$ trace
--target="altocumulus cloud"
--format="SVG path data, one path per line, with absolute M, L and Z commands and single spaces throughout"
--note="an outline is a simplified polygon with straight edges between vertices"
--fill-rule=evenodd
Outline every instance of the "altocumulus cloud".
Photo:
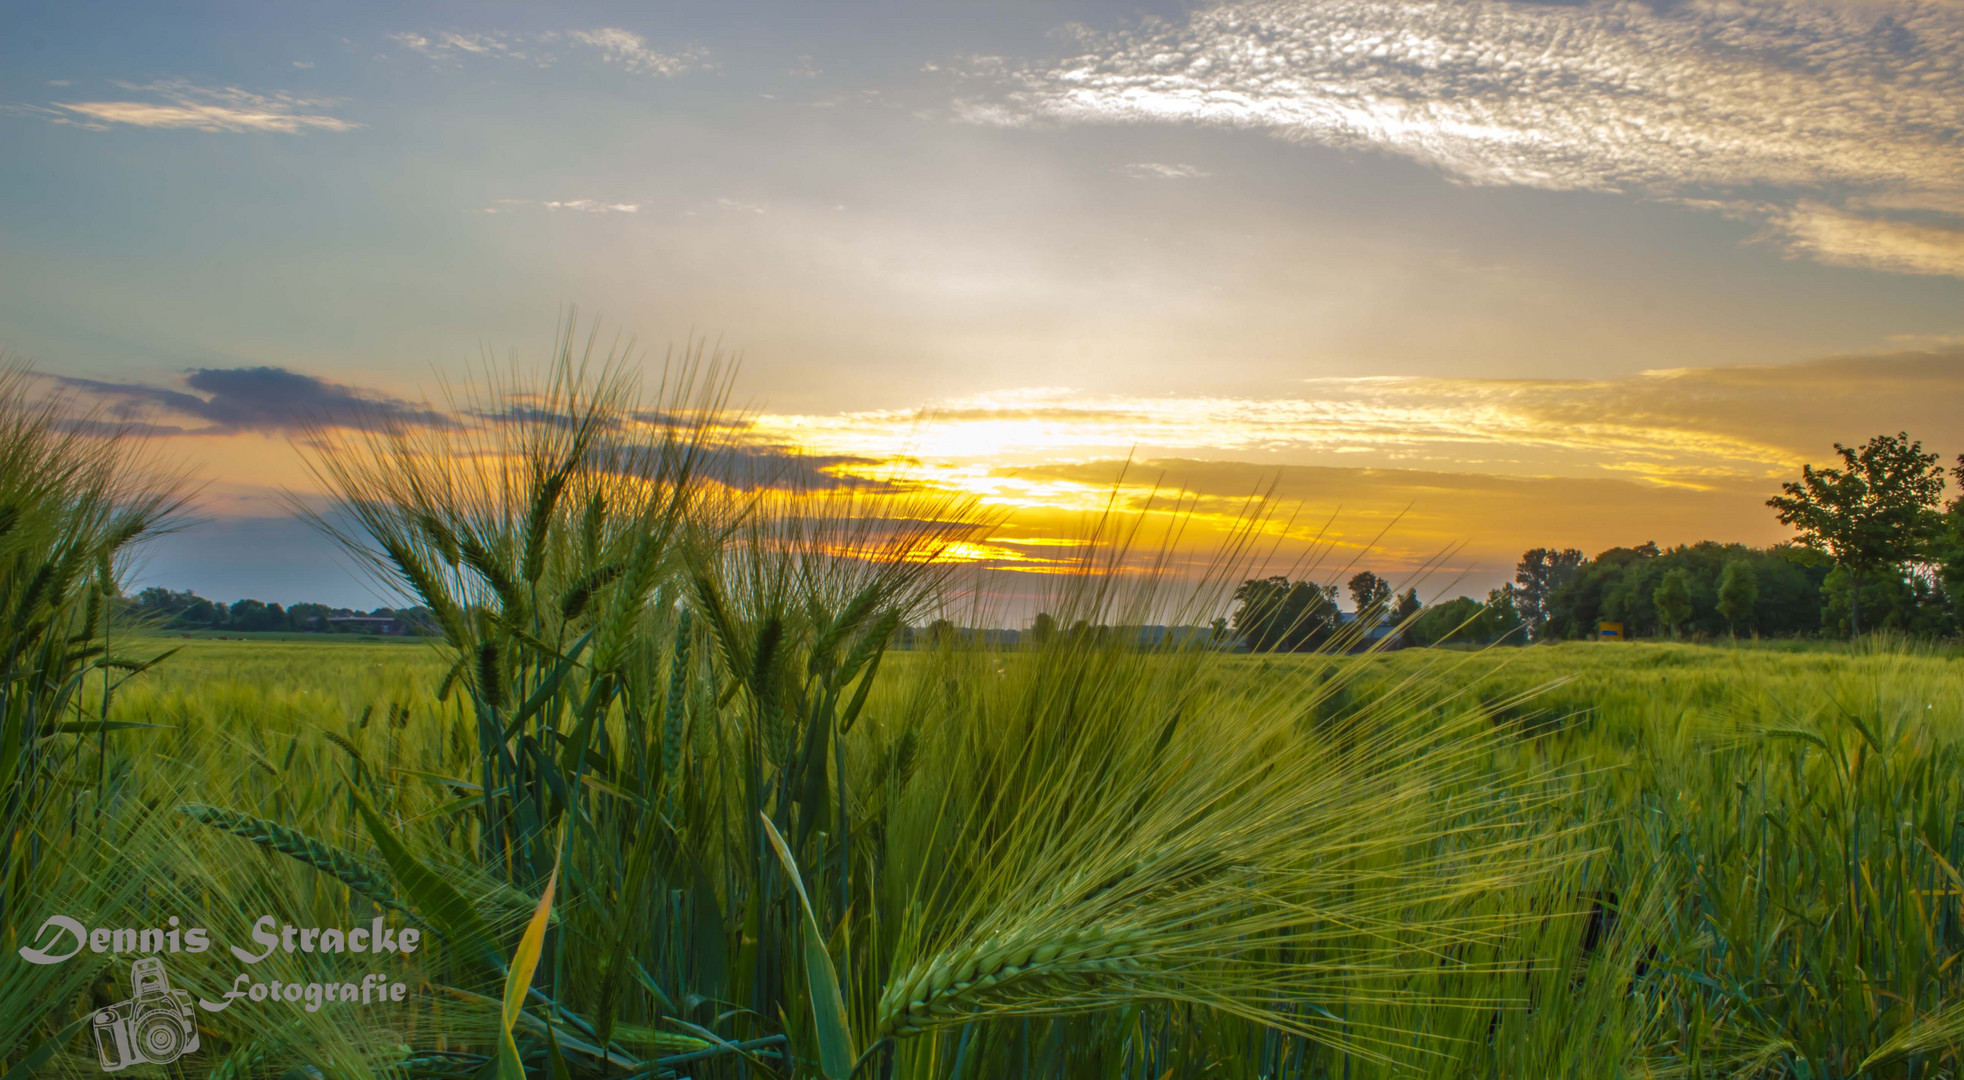
M 1054 65 L 977 61 L 967 83 L 994 87 L 958 102 L 958 113 L 979 123 L 1185 121 L 1260 129 L 1290 139 L 1344 147 L 1371 147 L 1418 159 L 1468 183 L 1619 192 L 1700 201 L 1765 221 L 1798 254 L 1845 264 L 1920 273 L 1964 275 L 1964 6 L 1937 0 L 1699 0 L 1656 6 L 1612 0 L 1566 5 L 1485 0 L 1445 3 L 1333 0 L 1311 4 L 1255 0 L 1216 4 L 1177 22 L 1149 20 L 1137 29 L 1108 34 L 1079 29 L 1082 54 Z
M 521 61 L 548 68 L 560 59 L 562 48 L 597 55 L 603 62 L 637 74 L 671 77 L 709 65 L 707 51 L 696 45 L 665 51 L 652 47 L 642 35 L 615 26 L 590 30 L 552 31 L 529 35 L 498 32 L 461 33 L 452 31 L 427 35 L 410 31 L 388 35 L 398 46 L 444 63 L 457 63 L 469 57 Z
M 59 383 L 109 401 L 121 414 L 132 419 L 162 416 L 192 421 L 197 427 L 149 421 L 147 429 L 156 434 L 225 435 L 245 433 L 302 432 L 320 426 L 373 430 L 394 424 L 449 426 L 455 421 L 431 408 L 378 393 L 271 366 L 227 369 L 194 369 L 183 378 L 184 390 L 139 384 L 60 377 Z
M 284 93 L 262 95 L 232 87 L 206 88 L 176 79 L 143 84 L 115 83 L 120 89 L 138 94 L 138 98 L 54 102 L 20 110 L 56 123 L 73 124 L 94 130 L 107 130 L 117 125 L 152 128 L 179 128 L 212 132 L 293 134 L 308 131 L 346 132 L 362 125 L 319 111 L 337 103 L 334 99 L 300 97 Z

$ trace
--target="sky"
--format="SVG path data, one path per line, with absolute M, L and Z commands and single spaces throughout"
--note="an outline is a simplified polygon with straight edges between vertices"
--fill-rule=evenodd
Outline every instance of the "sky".
M 1397 578 L 1429 565 L 1440 586 L 1477 593 L 1507 578 L 1523 548 L 1786 539 L 1763 500 L 1835 444 L 1904 429 L 1949 460 L 1964 449 L 1964 10 L 1961 0 L 1699 0 L 1695 2 L 909 3 L 831 4 L 6 4 L 0 27 L 0 350 L 60 387 L 146 428 L 146 456 L 201 478 L 196 520 L 151 547 L 134 580 L 224 598 L 372 605 L 378 595 L 282 507 L 316 490 L 295 444 L 307 421 L 449 423 L 443 391 L 493 358 L 542 363 L 569 318 L 659 379 L 664 360 L 699 343 L 736 363 L 732 395 L 757 446 L 803 448 L 839 476 L 880 474 L 904 458 L 923 483 L 974 494 L 1002 523 L 977 557 L 1036 570 L 1078 519 L 1114 499 L 1230 518 L 1251 492 L 1272 491 L 1286 543 Z

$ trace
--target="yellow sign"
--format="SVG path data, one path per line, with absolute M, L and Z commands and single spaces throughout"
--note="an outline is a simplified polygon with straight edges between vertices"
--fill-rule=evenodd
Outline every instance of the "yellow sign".
M 1619 622 L 1606 622 L 1599 622 L 1598 640 L 1609 641 L 1620 641 L 1625 640 L 1623 624 Z

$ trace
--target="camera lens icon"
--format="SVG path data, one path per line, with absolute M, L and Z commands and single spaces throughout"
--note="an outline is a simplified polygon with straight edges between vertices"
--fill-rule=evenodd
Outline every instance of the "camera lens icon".
M 105 1071 L 117 1071 L 135 1064 L 167 1064 L 200 1047 L 191 997 L 187 992 L 171 988 L 160 958 L 144 957 L 131 966 L 131 998 L 98 1011 L 92 1019 L 101 1068 Z
M 168 1062 L 176 1059 L 184 1051 L 185 1030 L 178 1016 L 153 1013 L 140 1020 L 137 1040 L 147 1058 L 153 1062 Z

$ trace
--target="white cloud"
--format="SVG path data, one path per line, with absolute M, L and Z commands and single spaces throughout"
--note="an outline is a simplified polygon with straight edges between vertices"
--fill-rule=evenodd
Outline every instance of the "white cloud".
M 604 63 L 619 65 L 627 71 L 669 78 L 692 70 L 709 66 L 707 51 L 697 45 L 667 52 L 651 48 L 643 36 L 621 28 L 605 27 L 596 30 L 552 31 L 529 36 L 496 32 L 469 33 L 443 32 L 430 37 L 410 31 L 387 35 L 401 47 L 444 63 L 457 64 L 467 57 L 528 61 L 542 67 L 553 65 L 560 57 L 552 48 L 563 44 L 596 51 Z
M 1129 163 L 1121 167 L 1121 171 L 1133 177 L 1145 179 L 1183 179 L 1202 178 L 1212 175 L 1207 171 L 1188 164 L 1173 164 L 1149 162 Z
M 442 32 L 431 38 L 411 31 L 387 35 L 402 47 L 437 60 L 456 61 L 461 54 L 501 57 L 520 60 L 527 59 L 526 53 L 513 46 L 517 39 L 512 36 L 496 33 L 471 33 Z
M 637 213 L 640 205 L 632 203 L 612 203 L 586 199 L 575 199 L 562 201 L 547 201 L 542 204 L 547 210 L 558 210 L 562 209 L 590 213 Z
M 1814 202 L 1802 202 L 1790 210 L 1780 211 L 1773 217 L 1791 250 L 1826 263 L 1918 274 L 1964 277 L 1964 227 L 1948 227 L 1911 221 L 1861 216 Z
M 292 134 L 310 130 L 344 132 L 362 125 L 323 113 L 306 111 L 334 105 L 334 99 L 305 98 L 287 94 L 261 95 L 234 88 L 204 88 L 179 80 L 168 80 L 144 85 L 116 84 L 125 89 L 150 95 L 153 100 L 106 100 L 51 103 L 51 107 L 30 110 L 52 121 L 77 124 L 95 130 L 108 130 L 113 124 L 153 128 L 185 128 L 213 132 L 263 132 Z
M 692 47 L 673 53 L 665 53 L 649 48 L 643 36 L 618 28 L 603 28 L 595 31 L 572 31 L 567 36 L 572 42 L 598 49 L 606 61 L 619 64 L 630 71 L 671 77 L 692 69 L 705 66 L 706 50 L 699 47 Z
M 955 115 L 975 123 L 1178 122 L 1250 128 L 1305 142 L 1383 150 L 1422 161 L 1468 183 L 1623 192 L 1666 198 L 1722 198 L 1783 188 L 1796 194 L 1775 203 L 1789 209 L 1802 197 L 1871 206 L 1941 209 L 1964 201 L 1964 6 L 1939 0 L 1693 0 L 1669 6 L 1605 0 L 1576 5 L 1388 0 L 1254 0 L 1207 6 L 1179 22 L 1148 20 L 1136 29 L 1103 35 L 1078 29 L 1083 54 L 1058 64 L 1003 67 L 995 57 L 969 62 L 966 85 L 995 88 L 957 101 Z M 1829 259 L 1838 248 L 1884 246 L 1897 254 L 1859 259 L 1860 265 L 1922 273 L 1957 273 L 1943 237 L 1913 236 L 1886 219 L 1874 219 L 1860 242 L 1825 234 L 1857 228 L 1810 213 L 1792 219 L 1795 247 Z
M 546 200 L 500 199 L 478 210 L 479 213 L 494 214 L 510 213 L 522 208 L 541 208 L 551 211 L 564 210 L 585 213 L 619 213 L 636 214 L 641 208 L 639 203 L 614 202 L 584 198 L 577 199 Z

